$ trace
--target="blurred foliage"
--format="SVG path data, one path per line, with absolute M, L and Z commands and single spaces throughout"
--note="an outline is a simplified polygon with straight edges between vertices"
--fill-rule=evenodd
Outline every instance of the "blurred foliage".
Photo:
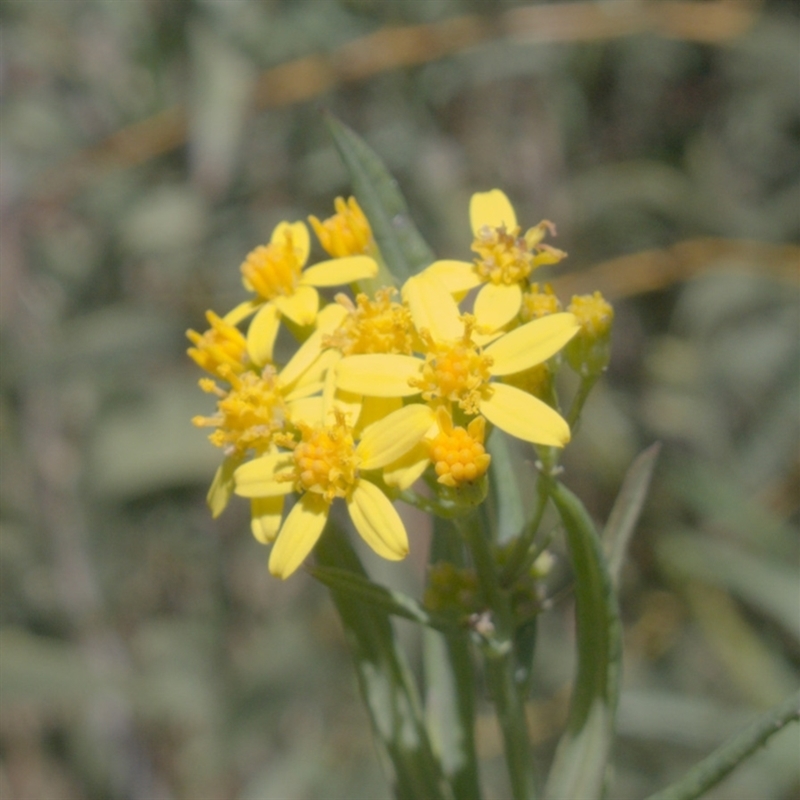
M 265 551 L 248 534 L 247 509 L 238 504 L 212 523 L 203 500 L 219 456 L 188 420 L 209 406 L 185 353 L 184 329 L 201 325 L 206 307 L 224 311 L 240 299 L 238 264 L 279 220 L 328 215 L 334 195 L 349 192 L 345 173 L 318 110 L 327 107 L 367 139 L 398 178 L 419 228 L 440 257 L 467 256 L 469 194 L 497 186 L 509 193 L 522 220 L 554 219 L 569 257 L 556 291 L 589 290 L 604 276 L 618 302 L 612 364 L 587 406 L 579 434 L 566 453 L 567 483 L 605 520 L 631 458 L 657 438 L 664 443 L 652 493 L 621 576 L 626 652 L 613 800 L 641 797 L 674 779 L 734 730 L 793 689 L 800 673 L 798 590 L 798 237 L 800 233 L 800 113 L 797 6 L 788 2 L 574 2 L 532 6 L 459 0 L 357 0 L 32 3 L 10 0 L 3 5 L 0 286 L 0 796 L 19 800 L 382 797 L 386 791 L 354 685 L 348 652 L 326 593 L 304 573 L 283 584 L 267 576 Z M 528 718 L 541 753 L 551 752 L 563 721 L 572 662 L 568 592 L 541 623 Z M 786 731 L 709 796 L 729 800 L 787 800 L 799 791 L 796 729 Z M 497 729 L 488 713 L 476 730 L 488 798 L 503 797 Z M 408 564 L 381 569 L 380 579 L 404 588 L 422 584 L 426 545 L 421 533 Z M 412 648 L 417 634 L 400 626 Z

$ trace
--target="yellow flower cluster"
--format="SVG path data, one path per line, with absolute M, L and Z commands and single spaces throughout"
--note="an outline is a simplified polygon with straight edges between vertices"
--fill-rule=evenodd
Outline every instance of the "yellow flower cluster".
M 387 287 L 368 295 L 357 291 L 360 284 L 378 276 L 380 254 L 368 222 L 355 199 L 336 198 L 336 214 L 324 221 L 308 218 L 324 250 L 334 258 L 309 266 L 310 234 L 304 222 L 281 222 L 268 242 L 248 254 L 241 267 L 243 285 L 252 296 L 222 317 L 208 311 L 209 331 L 188 333 L 191 359 L 214 377 L 202 379 L 200 388 L 218 398 L 215 414 L 195 417 L 195 425 L 214 428 L 209 438 L 225 455 L 207 496 L 213 515 L 220 514 L 233 494 L 251 499 L 252 532 L 261 543 L 272 544 L 268 568 L 285 579 L 301 565 L 323 532 L 333 501 L 344 501 L 356 531 L 381 557 L 397 560 L 409 552 L 407 531 L 391 500 L 427 473 L 432 486 L 473 497 L 475 485 L 485 481 L 491 458 L 484 447 L 488 424 L 528 442 L 561 448 L 570 440 L 569 426 L 556 410 L 529 391 L 526 375 L 541 374 L 548 361 L 582 330 L 576 314 L 563 311 L 549 288 L 527 283 L 530 273 L 540 265 L 557 262 L 565 255 L 540 241 L 553 226 L 544 222 L 522 234 L 510 203 L 500 190 L 473 195 L 471 206 L 475 262 L 436 261 L 397 291 Z M 287 363 L 275 364 L 274 347 L 282 320 L 300 343 Z M 341 293 L 327 304 L 317 289 L 344 285 L 356 292 L 354 297 Z M 481 285 L 469 315 L 459 307 L 468 290 Z M 295 501 L 285 516 L 284 504 L 291 495 Z M 245 333 L 239 328 L 250 317 Z

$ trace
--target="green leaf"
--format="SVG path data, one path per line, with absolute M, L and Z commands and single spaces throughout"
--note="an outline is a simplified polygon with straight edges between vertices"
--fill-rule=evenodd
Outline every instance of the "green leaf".
M 619 688 L 621 653 L 621 631 L 616 598 L 599 537 L 587 512 L 579 499 L 561 484 L 554 484 L 550 493 L 564 525 L 575 584 L 578 662 L 567 728 L 558 746 L 545 791 L 546 800 L 599 800 L 602 795 L 607 763 L 612 743 Z
M 800 720 L 800 691 L 762 716 L 742 731 L 735 735 L 706 758 L 686 773 L 681 779 L 671 786 L 648 797 L 647 800 L 693 800 L 699 797 L 722 780 L 737 766 L 768 740 L 772 736 L 791 722 Z
M 373 604 L 389 614 L 402 617 L 425 626 L 442 630 L 453 629 L 453 619 L 428 612 L 412 598 L 400 592 L 394 591 L 373 582 L 369 579 L 346 569 L 331 567 L 315 566 L 309 570 L 314 577 L 329 588 L 348 594 L 356 601 Z
M 393 795 L 398 800 L 417 800 L 423 798 L 434 800 L 450 800 L 453 796 L 443 779 L 438 762 L 434 755 L 425 726 L 417 690 L 404 657 L 397 644 L 387 610 L 364 601 L 363 597 L 341 588 L 332 588 L 331 593 L 352 650 L 361 693 L 372 721 L 376 744 L 386 762 L 394 766 Z M 349 571 L 367 581 L 366 572 L 345 534 L 330 521 L 315 549 L 316 561 L 321 567 Z
M 520 479 L 525 477 L 526 471 L 520 451 L 512 446 L 508 436 L 496 429 L 489 438 L 487 447 L 492 459 L 490 466 L 492 477 L 490 484 L 490 500 L 493 506 L 494 517 L 497 521 L 497 532 L 496 541 L 501 544 L 520 535 L 527 521 L 527 516 Z M 528 470 L 532 486 L 535 480 L 535 472 Z
M 475 719 L 475 683 L 468 631 L 451 628 L 447 634 L 425 629 L 423 636 L 423 654 L 426 683 L 426 716 L 433 745 L 441 761 L 444 774 L 449 781 L 458 800 L 481 800 L 474 735 Z M 465 561 L 461 541 L 449 523 L 434 516 L 434 531 L 430 553 L 430 564 L 446 561 L 462 567 Z
M 406 203 L 395 180 L 388 171 L 378 155 L 353 131 L 329 113 L 325 113 L 325 121 L 341 157 L 351 176 L 355 196 L 370 222 L 376 242 L 389 273 L 381 265 L 381 271 L 368 287 L 366 281 L 362 282 L 367 289 L 402 283 L 435 261 L 435 256 L 413 223 Z
M 603 537 L 610 575 L 614 588 L 618 588 L 620 575 L 628 545 L 637 523 L 647 495 L 655 466 L 661 447 L 660 443 L 655 443 L 640 454 L 634 461 L 628 470 L 604 530 Z

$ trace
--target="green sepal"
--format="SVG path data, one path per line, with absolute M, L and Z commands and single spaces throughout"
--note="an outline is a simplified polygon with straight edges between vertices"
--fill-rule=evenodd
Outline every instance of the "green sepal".
M 372 280 L 358 282 L 363 291 L 401 284 L 434 262 L 436 257 L 411 220 L 409 209 L 397 184 L 379 157 L 357 134 L 327 111 L 323 117 L 339 153 L 351 177 L 354 193 L 370 224 L 384 264 L 379 263 L 379 275 Z
M 621 630 L 617 601 L 599 537 L 587 512 L 580 500 L 561 484 L 554 483 L 549 492 L 564 525 L 570 559 L 574 575 L 577 631 L 577 673 L 574 684 L 567 729 L 560 740 L 545 791 L 545 800 L 600 800 L 603 794 L 607 764 L 613 740 L 621 664 Z

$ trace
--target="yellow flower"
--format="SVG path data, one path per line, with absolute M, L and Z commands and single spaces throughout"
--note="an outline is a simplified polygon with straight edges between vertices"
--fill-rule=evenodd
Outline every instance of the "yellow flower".
M 488 192 L 473 194 L 470 204 L 470 220 L 474 239 L 471 248 L 477 256 L 472 263 L 452 260 L 436 261 L 426 270 L 439 278 L 454 295 L 462 295 L 474 287 L 483 284 L 475 300 L 474 312 L 480 326 L 492 332 L 502 328 L 519 313 L 522 302 L 522 294 L 531 273 L 539 266 L 556 263 L 565 257 L 565 253 L 541 242 L 547 232 L 556 233 L 553 224 L 544 220 L 523 234 L 518 224 L 513 206 L 502 191 L 495 189 Z
M 411 397 L 418 394 L 434 405 L 456 405 L 467 415 L 480 414 L 491 423 L 516 438 L 542 445 L 563 446 L 571 439 L 569 427 L 563 418 L 548 405 L 519 389 L 494 379 L 526 370 L 545 361 L 561 349 L 579 330 L 574 315 L 567 313 L 558 313 L 534 320 L 495 338 L 485 349 L 476 344 L 473 332 L 475 325 L 474 317 L 460 317 L 455 302 L 444 285 L 436 279 L 423 275 L 409 280 L 404 289 L 416 327 L 421 333 L 425 347 L 424 358 L 398 354 L 376 355 L 357 355 L 343 358 L 334 366 L 337 386 L 343 390 L 367 396 L 384 397 Z
M 333 500 L 344 498 L 351 519 L 358 533 L 377 554 L 389 560 L 400 560 L 408 554 L 408 537 L 403 523 L 391 502 L 381 490 L 363 474 L 391 463 L 421 440 L 430 426 L 431 412 L 426 407 L 418 405 L 402 408 L 364 429 L 360 437 L 340 414 L 332 424 L 299 424 L 303 439 L 289 452 L 271 453 L 239 466 L 235 473 L 235 491 L 238 495 L 273 503 L 272 508 L 278 523 L 271 538 L 275 541 L 269 560 L 269 571 L 281 578 L 287 578 L 297 569 L 315 545 L 325 526 Z M 284 496 L 296 491 L 300 498 L 280 525 Z
M 243 282 L 246 289 L 255 294 L 254 298 L 241 304 L 226 315 L 225 320 L 229 325 L 235 325 L 257 310 L 248 333 L 248 353 L 259 367 L 270 362 L 280 320 L 283 315 L 300 327 L 312 325 L 319 310 L 319 295 L 316 288 L 347 284 L 377 275 L 378 267 L 374 259 L 364 255 L 357 255 L 329 260 L 304 268 L 311 248 L 308 230 L 303 222 L 282 222 L 274 230 L 269 244 L 260 246 L 250 252 L 241 266 Z
M 437 411 L 437 420 L 439 431 L 436 436 L 427 441 L 431 460 L 439 483 L 454 488 L 466 483 L 473 483 L 485 474 L 491 461 L 491 456 L 485 452 L 484 444 L 485 436 L 485 419 L 480 416 L 475 417 L 466 428 L 453 426 L 452 415 L 441 405 Z
M 561 311 L 562 307 L 560 302 L 554 293 L 550 284 L 545 284 L 541 291 L 537 282 L 530 286 L 530 289 L 523 294 L 520 312 L 520 316 L 523 321 L 528 321 Z
M 610 358 L 610 337 L 614 316 L 613 308 L 604 298 L 600 292 L 596 291 L 591 295 L 573 296 L 568 310 L 575 315 L 581 330 L 565 351 L 570 366 L 583 376 L 598 375 L 607 368 Z
M 206 316 L 211 328 L 202 334 L 190 329 L 186 335 L 195 346 L 188 349 L 187 353 L 201 368 L 222 379 L 221 368 L 227 367 L 235 374 L 243 372 L 248 366 L 247 349 L 245 337 L 235 326 L 229 324 L 212 311 L 208 309 Z
M 342 197 L 337 197 L 334 202 L 336 214 L 322 221 L 311 214 L 308 218 L 322 246 L 329 255 L 338 258 L 355 255 L 375 255 L 375 244 L 371 228 L 367 219 L 355 198 L 351 196 L 346 202 Z

